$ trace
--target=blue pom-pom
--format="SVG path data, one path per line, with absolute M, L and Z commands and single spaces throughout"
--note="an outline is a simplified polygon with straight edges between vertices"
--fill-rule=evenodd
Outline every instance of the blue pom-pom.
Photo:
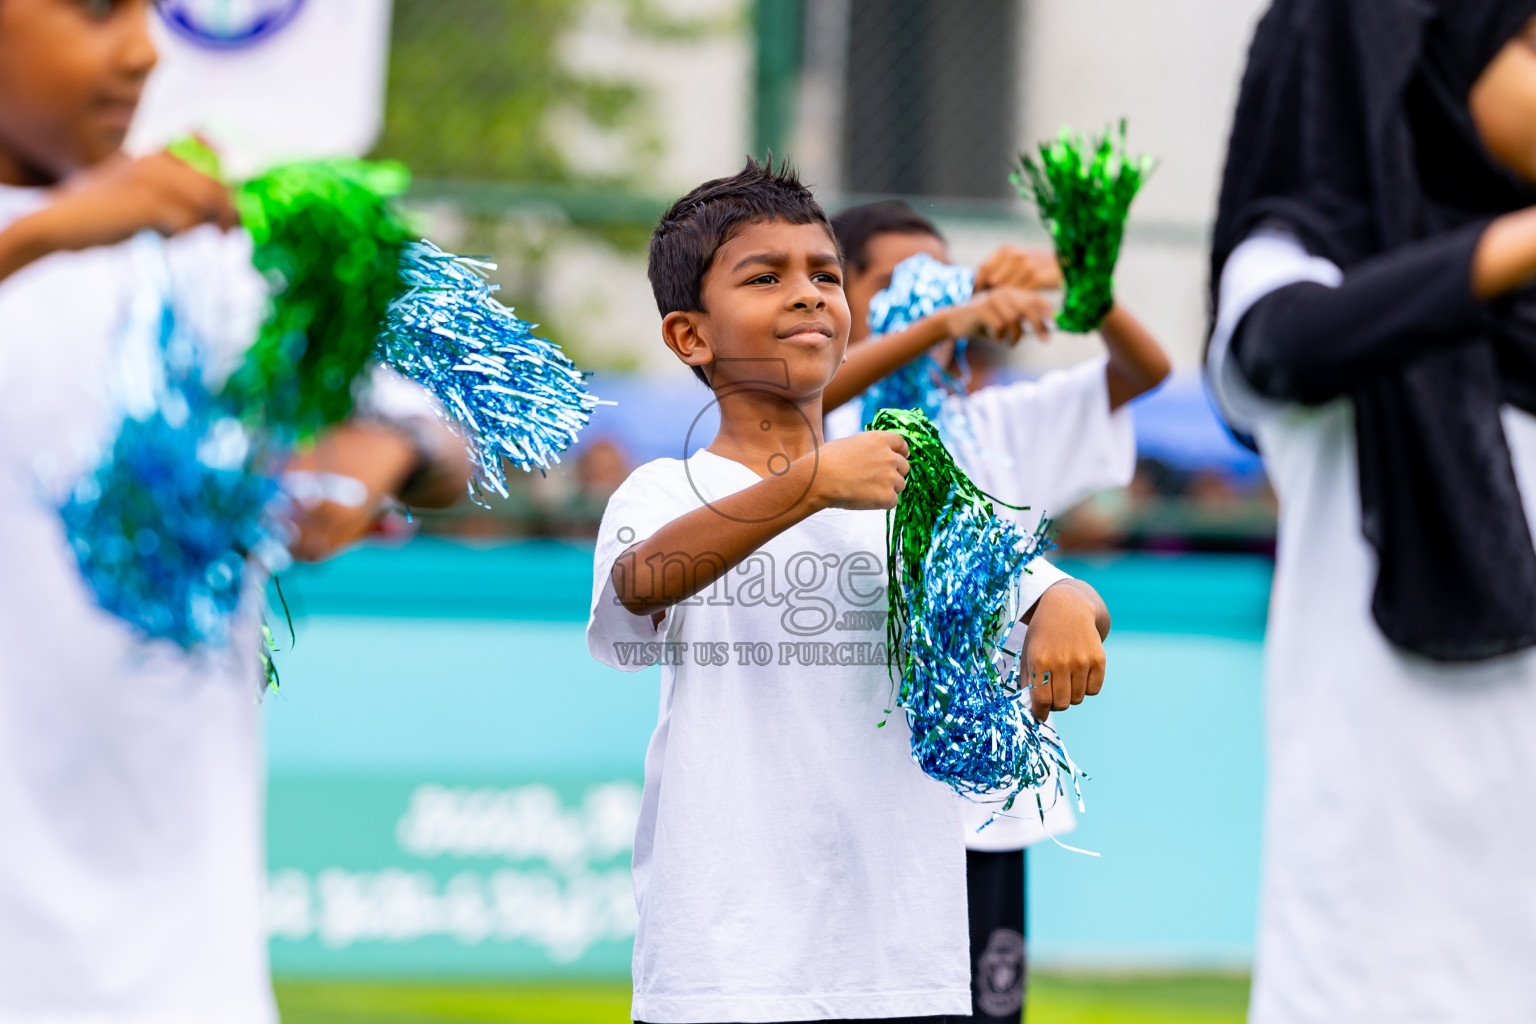
M 899 263 L 893 273 L 891 283 L 872 298 L 869 313 L 870 330 L 873 337 L 898 332 L 945 308 L 970 301 L 976 272 L 969 268 L 945 264 L 922 252 Z M 964 427 L 946 413 L 946 398 L 964 393 L 965 385 L 928 354 L 923 355 L 870 387 L 862 399 L 862 425 L 867 427 L 882 408 L 919 409 L 943 431 L 951 433 Z
M 1008 794 L 1005 810 L 1020 792 L 1054 785 L 1059 796 L 1063 777 L 1075 786 L 1080 775 L 1053 729 L 1033 716 L 1027 690 L 1019 688 L 1020 660 L 1003 649 L 1019 610 L 1016 606 L 1018 584 L 1031 561 L 1049 547 L 1046 524 L 1029 537 L 982 506 L 958 506 L 935 531 L 919 582 L 902 581 L 912 615 L 896 656 L 902 671 L 899 702 L 908 715 L 912 733 L 912 756 L 924 772 L 971 796 Z
M 893 271 L 891 283 L 872 298 L 869 310 L 869 324 L 872 334 L 881 335 L 902 330 L 942 309 L 970 301 L 974 289 L 975 273 L 974 269 L 944 263 L 925 253 L 918 253 L 901 262 Z
M 278 484 L 249 430 L 208 392 L 196 354 L 184 346 L 165 346 L 158 355 L 151 407 L 126 414 L 114 442 L 94 471 L 80 480 L 58 509 L 85 582 L 100 605 L 150 639 L 169 639 L 184 648 L 225 644 L 245 586 L 248 560 L 254 558 L 274 570 L 286 562 L 286 552 L 267 510 Z M 169 342 L 177 334 L 170 306 L 164 308 L 161 337 Z
M 503 458 L 526 470 L 547 470 L 576 439 L 598 402 L 587 390 L 585 377 L 555 344 L 533 334 L 533 328 L 495 299 L 485 272 L 495 265 L 447 253 L 426 240 L 406 247 L 400 272 L 408 290 L 391 305 L 380 341 L 379 360 L 425 387 L 440 401 L 452 425 L 468 440 L 476 470 L 470 493 L 476 498 L 488 491 L 507 496 Z

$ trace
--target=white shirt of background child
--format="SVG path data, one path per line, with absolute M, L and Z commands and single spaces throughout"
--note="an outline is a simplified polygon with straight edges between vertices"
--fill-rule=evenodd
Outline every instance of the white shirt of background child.
M 600 661 L 630 671 L 662 659 L 661 713 L 646 756 L 644 796 L 634 851 L 634 882 L 640 917 L 633 964 L 635 1019 L 657 1022 L 756 1021 L 967 1014 L 970 998 L 964 859 L 955 799 L 910 760 L 910 731 L 893 698 L 885 660 L 885 513 L 826 509 L 774 538 L 704 593 L 669 610 L 659 627 L 617 604 L 609 572 L 626 549 L 690 510 L 757 483 L 757 475 L 739 463 L 702 450 L 686 461 L 662 459 L 638 468 L 610 499 L 597 540 L 589 648 Z M 1031 576 L 1024 597 L 1028 602 L 1063 575 L 1053 570 Z
M 1101 357 L 1063 370 L 1047 372 L 1038 379 L 985 387 L 967 396 L 948 398 L 948 411 L 964 419 L 970 432 L 953 439 L 956 460 L 978 486 L 1007 504 L 1031 506 L 1024 513 L 997 506 L 997 512 L 1014 520 L 1026 534 L 1034 531 L 1042 516 L 1058 515 L 1097 491 L 1129 484 L 1134 473 L 1136 452 L 1130 408 L 1110 409 L 1106 378 L 1106 359 Z M 1071 801 L 1042 794 L 1046 809 L 1043 823 L 1033 796 L 1024 793 L 1007 813 L 1001 812 L 1001 801 L 961 800 L 961 816 L 968 849 L 987 851 L 1018 850 L 1053 835 L 1063 835 L 1076 827 Z M 861 412 L 857 399 L 828 414 L 825 429 L 829 440 L 858 432 Z M 1020 625 L 1007 646 L 1018 651 L 1025 629 Z

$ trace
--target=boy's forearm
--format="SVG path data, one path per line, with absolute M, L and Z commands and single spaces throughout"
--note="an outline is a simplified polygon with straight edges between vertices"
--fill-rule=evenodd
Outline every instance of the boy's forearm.
M 618 598 L 633 615 L 658 613 L 699 593 L 773 538 L 818 511 L 820 507 L 814 488 L 815 459 L 797 459 L 782 476 L 771 476 L 756 484 L 683 515 L 626 551 L 615 563 L 611 576 Z
M 464 497 L 472 473 L 465 441 L 437 420 L 425 421 L 414 439 L 417 445 L 417 464 L 414 470 L 400 485 L 395 496 L 405 504 L 425 509 L 439 509 L 451 507 Z
M 1083 597 L 1093 611 L 1095 626 L 1101 640 L 1107 638 L 1112 625 L 1109 611 L 1100 594 L 1089 584 L 1081 580 L 1073 578 L 1061 581 L 1058 585 L 1069 587 Z
M 0 232 L 0 282 L 33 262 L 44 257 L 52 251 L 43 220 L 35 214 L 17 220 Z
M 1155 387 L 1170 373 L 1171 365 L 1166 353 L 1154 337 L 1120 304 L 1116 303 L 1099 327 L 1107 348 L 1109 358 L 1106 370 L 1110 407 L 1113 411 Z
M 942 312 L 923 319 L 905 330 L 867 340 L 849 348 L 847 358 L 823 393 L 823 412 L 829 412 L 861 394 L 875 383 L 924 354 L 933 346 L 950 338 L 947 322 Z
M 1058 588 L 1066 588 L 1084 601 L 1094 616 L 1094 624 L 1101 640 L 1105 639 L 1110 632 L 1112 623 L 1109 611 L 1101 596 L 1091 585 L 1079 579 L 1069 577 L 1053 584 L 1047 589 L 1047 593 Z M 1038 598 L 1036 604 L 1027 609 L 1020 620 L 1026 625 L 1030 625 L 1039 602 Z

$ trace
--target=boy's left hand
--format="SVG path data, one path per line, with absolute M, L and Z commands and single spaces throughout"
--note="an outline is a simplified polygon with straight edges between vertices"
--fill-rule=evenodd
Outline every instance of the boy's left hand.
M 1099 693 L 1105 677 L 1106 659 L 1102 639 L 1108 632 L 1108 613 L 1095 591 L 1078 580 L 1065 580 L 1049 587 L 1040 598 L 1027 620 L 1029 627 L 1025 636 L 1023 673 L 1031 690 L 1032 709 L 1037 719 L 1044 721 L 1052 710 L 1061 711 Z

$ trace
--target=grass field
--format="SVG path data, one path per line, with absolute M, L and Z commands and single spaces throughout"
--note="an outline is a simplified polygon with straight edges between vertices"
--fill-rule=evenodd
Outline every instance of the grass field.
M 628 1021 L 629 989 L 627 983 L 610 981 L 560 984 L 378 983 L 293 980 L 276 984 L 284 1024 L 471 1024 L 476 1021 L 503 1024 L 623 1024 Z M 1032 978 L 1028 1017 L 1031 1024 L 1243 1024 L 1249 983 L 1237 975 L 1184 975 L 1125 977 L 1038 974 Z

